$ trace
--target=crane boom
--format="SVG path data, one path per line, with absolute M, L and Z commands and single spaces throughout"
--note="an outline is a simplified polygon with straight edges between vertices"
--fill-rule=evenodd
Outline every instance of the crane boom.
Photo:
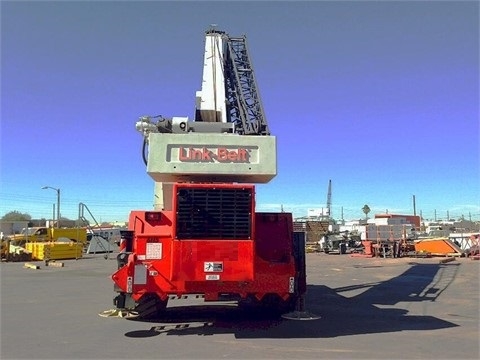
M 332 199 L 332 189 L 331 180 L 329 180 L 328 190 L 327 197 L 327 201 L 326 205 L 328 213 L 328 217 L 331 217 L 331 213 Z
M 195 121 L 214 122 L 227 122 L 226 99 L 226 92 L 224 70 L 225 33 L 220 31 L 212 30 L 206 32 L 204 62 L 202 84 L 201 90 L 196 92 L 196 106 Z
M 206 34 L 203 75 L 202 89 L 197 92 L 195 121 L 218 122 L 227 122 L 235 124 L 235 133 L 243 135 L 270 135 L 269 129 L 264 112 L 248 50 L 246 36 L 236 37 L 231 37 L 223 31 L 209 30 Z
M 270 135 L 269 129 L 264 112 L 252 64 L 249 56 L 246 37 L 229 37 L 227 43 L 227 53 L 225 67 L 227 95 L 228 111 L 229 120 L 235 123 L 237 133 L 244 135 Z

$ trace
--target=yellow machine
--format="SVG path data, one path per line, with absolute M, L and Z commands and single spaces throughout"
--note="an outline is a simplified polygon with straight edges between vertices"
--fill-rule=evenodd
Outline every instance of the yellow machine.
M 17 246 L 23 246 L 27 243 L 34 242 L 55 242 L 62 241 L 66 242 L 70 241 L 77 242 L 84 244 L 87 242 L 87 233 L 85 228 L 60 228 L 38 227 L 29 227 L 23 229 L 21 233 L 9 236 L 10 244 Z

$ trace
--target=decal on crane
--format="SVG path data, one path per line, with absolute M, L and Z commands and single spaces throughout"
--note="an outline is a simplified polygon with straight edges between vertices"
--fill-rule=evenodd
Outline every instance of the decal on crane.
M 228 149 L 225 147 L 219 147 L 213 150 L 206 147 L 199 148 L 191 147 L 185 147 L 181 146 L 179 149 L 179 161 L 184 162 L 217 162 L 250 163 L 250 156 L 249 151 L 245 148 L 232 149 Z
M 294 277 L 290 277 L 289 280 L 289 293 L 294 293 L 295 291 L 295 279 Z
M 127 285 L 126 292 L 128 293 L 132 293 L 133 289 L 133 278 L 130 276 L 128 276 L 127 279 Z
M 147 243 L 146 246 L 146 259 L 162 259 L 162 243 Z
M 223 263 L 221 262 L 205 262 L 204 265 L 204 271 L 207 272 L 222 272 L 223 270 Z

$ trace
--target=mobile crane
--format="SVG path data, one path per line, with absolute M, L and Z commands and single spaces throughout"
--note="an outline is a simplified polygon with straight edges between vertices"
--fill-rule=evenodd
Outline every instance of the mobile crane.
M 305 241 L 293 233 L 292 213 L 255 212 L 255 183 L 267 183 L 277 175 L 276 156 L 276 138 L 270 134 L 249 55 L 245 36 L 233 37 L 222 31 L 211 29 L 206 32 L 202 88 L 196 94 L 195 116 L 193 122 L 186 117 L 141 117 L 135 127 L 144 136 L 143 157 L 148 173 L 155 182 L 155 210 L 135 210 L 130 213 L 127 231 L 123 231 L 118 260 L 118 269 L 112 276 L 115 293 L 114 304 L 119 311 L 131 311 L 141 318 L 157 317 L 165 311 L 169 299 L 184 298 L 193 295 L 208 301 L 235 301 L 255 304 L 284 313 L 304 313 L 302 298 L 306 291 L 305 258 Z

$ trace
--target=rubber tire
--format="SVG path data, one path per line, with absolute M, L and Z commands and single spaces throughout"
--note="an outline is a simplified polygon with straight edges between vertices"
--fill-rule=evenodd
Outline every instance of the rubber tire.
M 154 319 L 160 317 L 164 313 L 168 303 L 168 297 L 166 300 L 162 300 L 155 294 L 150 293 L 144 295 L 137 303 L 135 307 L 134 311 L 138 313 L 138 318 L 147 319 Z

